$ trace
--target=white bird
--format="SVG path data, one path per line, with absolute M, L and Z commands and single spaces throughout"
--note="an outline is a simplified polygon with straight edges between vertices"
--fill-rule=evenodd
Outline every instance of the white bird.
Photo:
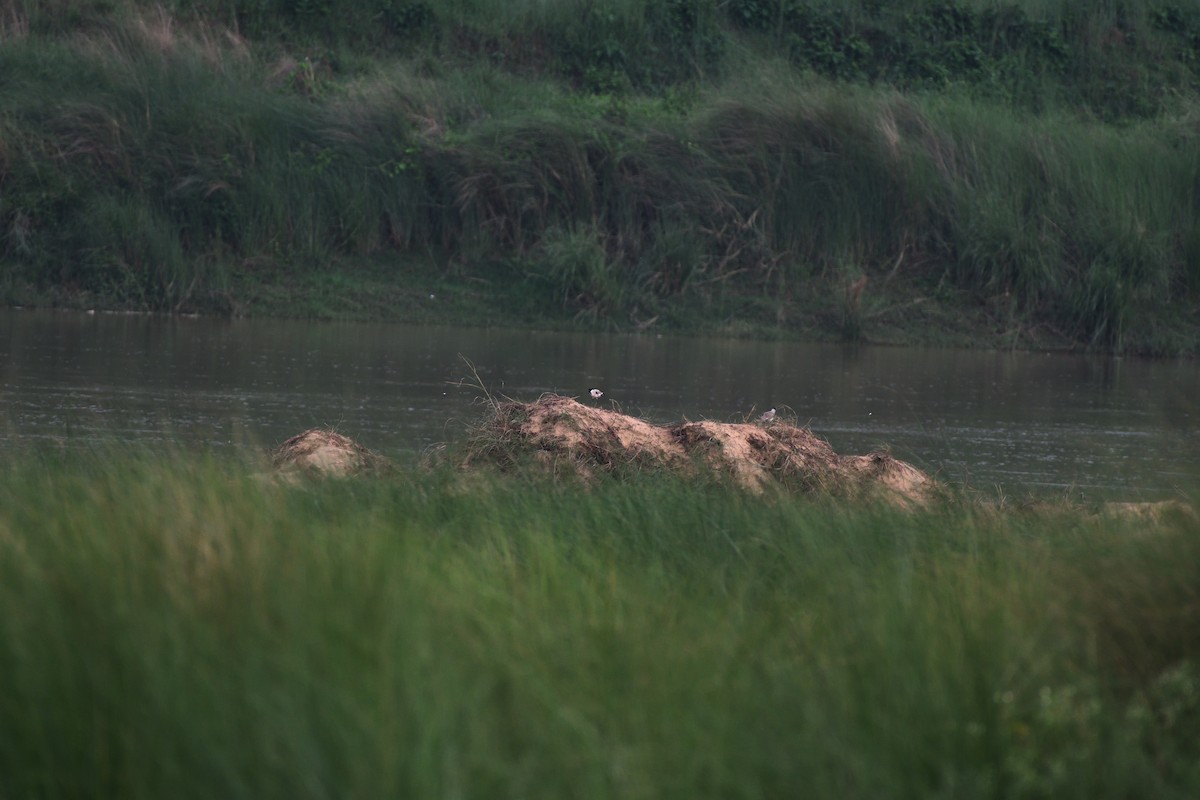
M 758 418 L 758 421 L 764 423 L 772 421 L 776 415 L 776 408 L 772 408 L 764 413 Z
M 594 399 L 598 399 L 602 397 L 604 393 L 598 388 L 594 388 L 590 390 L 590 396 Z

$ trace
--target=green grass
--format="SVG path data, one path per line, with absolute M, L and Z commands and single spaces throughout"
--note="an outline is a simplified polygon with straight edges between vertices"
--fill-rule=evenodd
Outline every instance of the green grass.
M 495 481 L 438 473 L 288 486 L 251 477 L 257 465 L 179 456 L 88 454 L 77 459 L 25 452 L 0 470 L 0 793 L 7 797 L 86 795 L 124 797 L 922 797 L 1193 797 L 1200 788 L 1200 526 L 1183 515 L 1156 527 L 1072 511 L 1002 515 L 963 504 L 911 515 L 880 507 L 847 508 L 802 498 L 759 497 L 658 479 L 605 484 L 588 491 L 515 478 Z
M 1200 18 L 1151 1 L 1081 14 L 1062 3 L 1012 3 L 1002 15 L 979 2 L 886 4 L 682 0 L 660 3 L 520 3 L 502 13 L 487 2 L 232 2 L 150 6 L 133 2 L 29 3 L 0 1 L 0 300 L 156 310 L 412 319 L 411 304 L 360 303 L 354 275 L 363 263 L 395 263 L 389 294 L 414 294 L 435 270 L 451 295 L 498 285 L 489 318 L 541 320 L 628 329 L 654 318 L 661 329 L 703 330 L 718 318 L 726 328 L 894 341 L 956 338 L 966 329 L 981 343 L 1070 346 L 1159 354 L 1200 350 L 1200 235 L 1196 223 L 1195 42 L 1200 42 Z M 865 276 L 866 290 L 847 294 Z

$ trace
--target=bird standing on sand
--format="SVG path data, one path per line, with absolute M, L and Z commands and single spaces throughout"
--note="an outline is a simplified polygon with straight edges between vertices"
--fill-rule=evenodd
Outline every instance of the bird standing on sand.
M 602 397 L 604 393 L 597 388 L 590 389 L 590 396 L 594 399 L 598 399 Z
M 776 417 L 776 412 L 775 408 L 771 408 L 771 409 L 765 412 L 758 418 L 758 422 L 765 423 L 772 421 Z

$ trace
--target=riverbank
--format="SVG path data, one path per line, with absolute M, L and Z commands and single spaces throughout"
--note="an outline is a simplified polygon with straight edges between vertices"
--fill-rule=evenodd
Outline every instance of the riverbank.
M 484 5 L 321 1 L 290 5 L 86 3 L 69 10 L 8 3 L 0 26 L 4 149 L 0 156 L 0 302 L 188 312 L 709 333 L 757 336 L 1174 354 L 1200 352 L 1197 201 L 1196 75 L 1188 37 L 1200 20 L 1151 2 L 1081 15 L 1064 5 L 1016 3 L 990 10 L 948 2 L 892 11 L 877 4 L 628 2 L 602 15 L 586 3 L 553 11 L 532 3 L 490 15 Z
M 232 271 L 216 286 L 163 310 L 116 294 L 10 283 L 6 299 L 10 306 L 90 311 L 181 313 L 220 317 L 404 323 L 589 332 L 621 332 L 756 339 L 1017 350 L 1072 351 L 1089 346 L 1051 326 L 976 305 L 960 295 L 954 302 L 934 300 L 913 286 L 886 285 L 865 298 L 857 314 L 846 313 L 843 285 L 810 283 L 811 294 L 785 302 L 756 292 L 679 297 L 651 312 L 636 307 L 621 315 L 565 307 L 546 296 L 544 281 L 514 265 L 493 268 L 480 275 L 449 274 L 433 262 L 338 258 L 311 269 L 280 265 L 249 275 Z M 1148 321 L 1149 329 L 1124 344 L 1129 353 L 1184 355 L 1200 352 L 1200 320 L 1178 319 Z
M 79 456 L 27 453 L 0 466 L 0 670 L 7 682 L 0 713 L 0 773 L 13 795 L 85 793 L 127 797 L 300 796 L 624 797 L 845 796 L 920 797 L 956 793 L 977 797 L 1192 797 L 1200 790 L 1193 749 L 1200 732 L 1196 519 L 1180 513 L 1154 522 L 1053 510 L 1004 512 L 951 503 L 917 513 L 779 495 L 765 498 L 717 487 L 635 476 L 582 489 L 525 480 L 471 480 L 440 471 L 288 485 L 251 477 L 263 464 L 110 452 Z

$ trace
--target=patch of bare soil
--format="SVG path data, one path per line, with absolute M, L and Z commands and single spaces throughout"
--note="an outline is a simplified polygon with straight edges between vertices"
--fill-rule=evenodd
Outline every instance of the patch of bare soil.
M 925 505 L 938 490 L 938 485 L 922 471 L 885 453 L 845 456 L 835 453 L 828 443 L 808 430 L 778 420 L 767 423 L 684 422 L 662 427 L 612 410 L 585 405 L 572 398 L 549 394 L 532 403 L 509 402 L 496 404 L 494 416 L 468 441 L 465 468 L 489 465 L 503 468 L 527 461 L 544 466 L 556 474 L 573 474 L 588 478 L 598 473 L 624 470 L 673 470 L 691 474 L 704 469 L 750 491 L 761 492 L 772 486 L 858 496 L 872 493 L 903 505 Z
M 390 470 L 392 465 L 388 459 L 364 447 L 348 437 L 327 429 L 312 429 L 288 439 L 278 446 L 272 454 L 272 466 L 281 473 L 304 474 L 326 477 L 341 477 L 370 472 L 380 472 Z

